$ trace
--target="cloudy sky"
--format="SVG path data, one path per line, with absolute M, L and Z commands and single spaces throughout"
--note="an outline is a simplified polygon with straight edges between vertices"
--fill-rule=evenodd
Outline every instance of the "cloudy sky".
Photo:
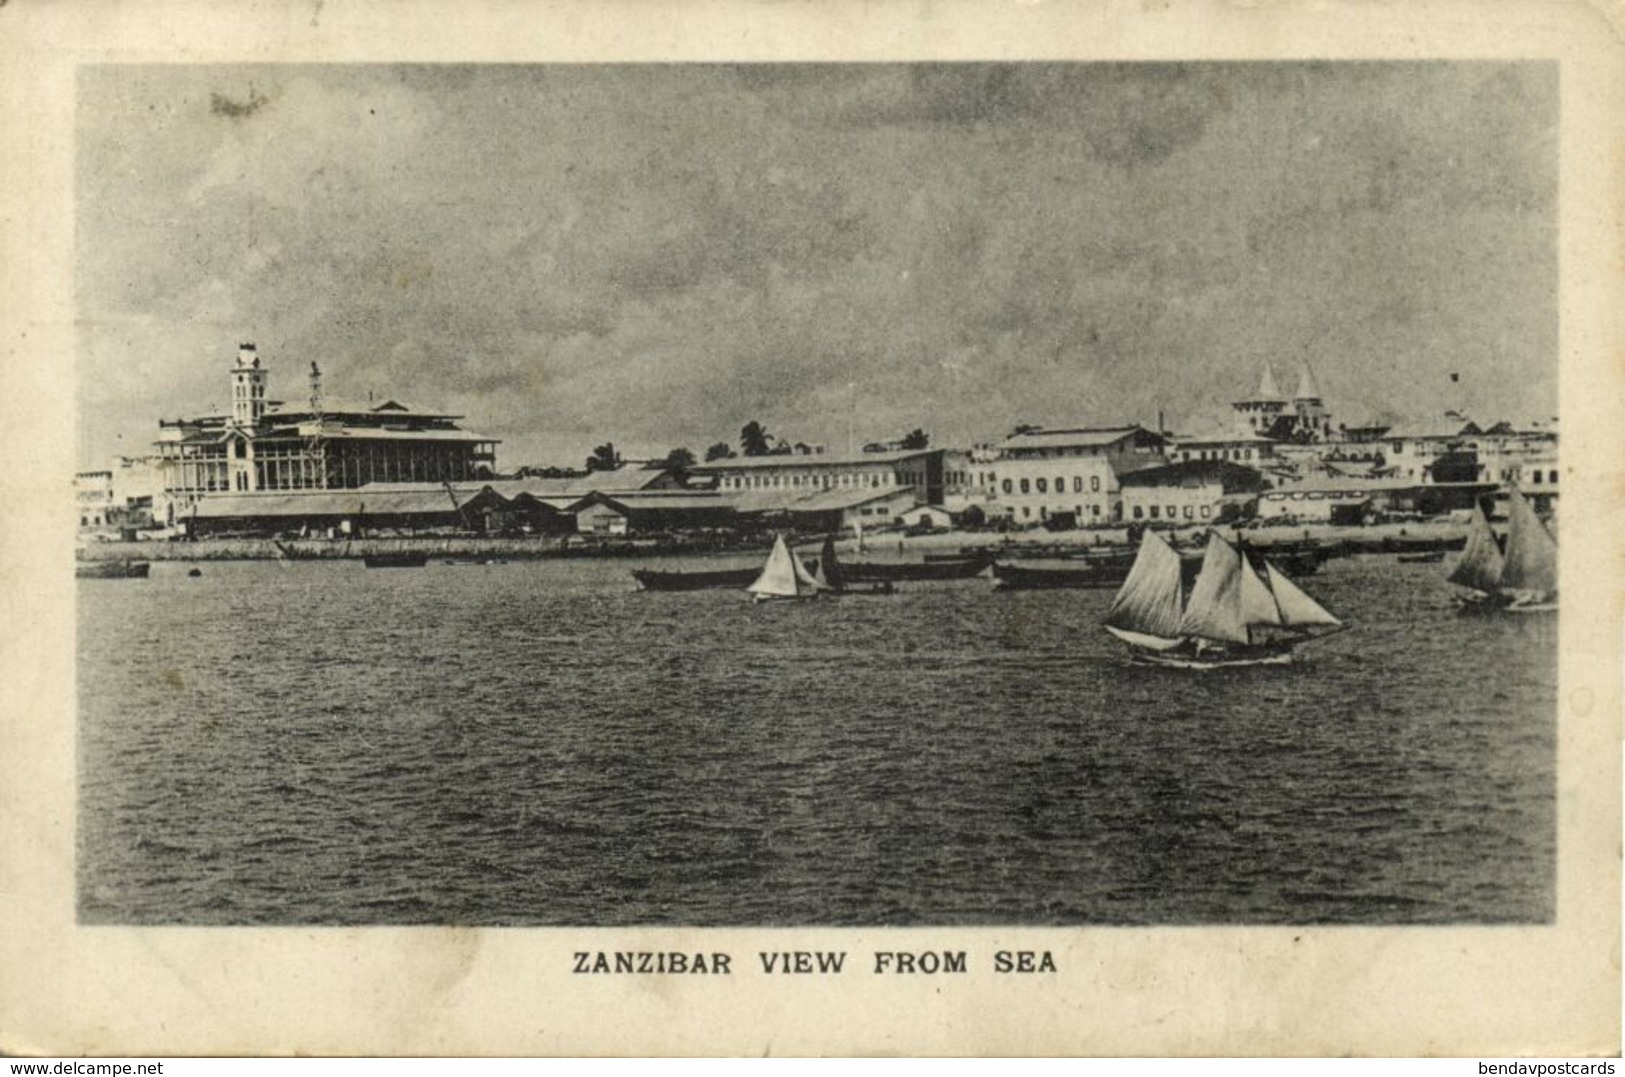
M 81 466 L 146 449 L 160 417 L 225 411 L 236 343 L 253 339 L 272 367 L 272 397 L 301 400 L 309 360 L 321 362 L 331 395 L 383 394 L 467 415 L 469 426 L 504 441 L 499 463 L 574 463 L 605 439 L 634 454 L 735 439 L 745 421 L 836 449 L 925 427 L 939 444 L 990 441 L 1021 421 L 1055 425 L 1154 420 L 1160 407 L 1176 427 L 1198 424 L 1256 383 L 1261 364 L 1311 362 L 1338 419 L 1423 414 L 1456 405 L 1486 417 L 1553 415 L 1556 404 L 1556 65 L 1456 64 L 559 66 L 106 66 L 81 70 L 78 113 L 77 278 Z

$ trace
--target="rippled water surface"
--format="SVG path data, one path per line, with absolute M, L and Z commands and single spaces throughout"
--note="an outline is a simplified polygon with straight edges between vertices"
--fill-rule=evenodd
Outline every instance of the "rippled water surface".
M 1333 562 L 1305 584 L 1352 627 L 1303 651 L 1295 666 L 1201 673 L 1133 667 L 1099 625 L 1110 591 L 993 594 L 986 580 L 910 585 L 893 597 L 751 606 L 737 593 L 637 594 L 624 562 L 544 562 L 368 571 L 357 563 L 210 563 L 193 579 L 182 564 L 156 563 L 148 581 L 80 581 L 79 912 L 90 923 L 810 924 L 1484 922 L 1549 920 L 1554 907 L 1555 619 L 1457 617 L 1439 567 L 1372 558 Z

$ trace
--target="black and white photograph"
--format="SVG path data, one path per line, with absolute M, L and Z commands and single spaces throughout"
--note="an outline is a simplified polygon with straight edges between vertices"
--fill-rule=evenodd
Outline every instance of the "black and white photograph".
M 1557 562 L 1563 509 L 1557 389 L 1555 63 L 1285 63 L 262 67 L 98 66 L 81 72 L 77 166 L 81 435 L 79 916 L 88 923 L 568 925 L 1546 923 L 1554 913 Z
M 1619 387 L 1603 379 L 1573 434 L 1574 370 L 1607 341 L 1572 322 L 1573 71 L 1559 55 L 1032 57 L 997 51 L 851 60 L 721 55 L 510 61 L 147 53 L 130 47 L 75 62 L 65 112 L 65 394 L 58 486 L 73 488 L 60 575 L 73 640 L 63 737 L 72 816 L 50 821 L 67 885 L 56 907 L 72 937 L 208 948 L 244 937 L 355 940 L 349 930 L 487 929 L 540 948 L 549 984 L 622 991 L 657 980 L 687 1006 L 726 988 L 779 1001 L 777 974 L 942 985 L 1009 974 L 1050 1002 L 1105 988 L 1132 940 L 1257 939 L 1289 983 L 1296 945 L 1349 945 L 1373 932 L 1510 944 L 1576 930 L 1575 901 L 1615 903 L 1619 866 L 1576 875 L 1576 805 L 1617 805 L 1618 737 L 1602 736 L 1605 785 L 1581 788 L 1573 724 L 1616 730 L 1618 642 L 1574 629 L 1575 608 L 1618 593 L 1618 544 L 1599 550 L 1598 469 L 1615 444 L 1591 433 Z M 1238 1043 L 1242 1053 L 1378 1050 L 1305 1031 Z M 1490 954 L 1461 943 L 1458 971 L 1414 975 L 1464 991 Z M 1582 645 L 1604 688 L 1568 679 Z M 1583 839 L 1617 851 L 1617 817 Z M 1404 976 L 1372 963 L 1360 992 Z M 1149 996 L 1166 972 L 1117 981 Z

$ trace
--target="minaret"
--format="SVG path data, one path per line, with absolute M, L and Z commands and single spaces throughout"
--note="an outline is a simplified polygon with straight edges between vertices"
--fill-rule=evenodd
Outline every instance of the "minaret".
M 235 426 L 251 428 L 258 425 L 266 409 L 266 371 L 261 366 L 255 343 L 240 344 L 235 367 L 232 372 L 233 390 L 232 420 Z

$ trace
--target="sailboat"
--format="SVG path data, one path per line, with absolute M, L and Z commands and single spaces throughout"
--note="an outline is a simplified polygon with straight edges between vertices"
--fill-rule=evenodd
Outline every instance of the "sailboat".
M 1475 506 L 1474 517 L 1463 553 L 1447 580 L 1468 590 L 1460 599 L 1466 608 L 1524 613 L 1557 610 L 1557 542 L 1525 497 L 1514 487 L 1509 488 L 1509 524 L 1505 552 L 1501 549 L 1482 509 Z
M 1256 566 L 1237 546 L 1212 531 L 1199 570 L 1186 597 L 1179 554 L 1155 531 L 1145 531 L 1136 559 L 1107 614 L 1105 628 L 1130 647 L 1133 660 L 1172 667 L 1204 669 L 1290 662 L 1293 648 L 1304 641 L 1342 629 L 1340 621 L 1266 559 Z
M 756 602 L 778 599 L 812 599 L 829 588 L 814 578 L 805 565 L 793 555 L 781 534 L 776 537 L 774 546 L 760 574 L 747 588 Z

